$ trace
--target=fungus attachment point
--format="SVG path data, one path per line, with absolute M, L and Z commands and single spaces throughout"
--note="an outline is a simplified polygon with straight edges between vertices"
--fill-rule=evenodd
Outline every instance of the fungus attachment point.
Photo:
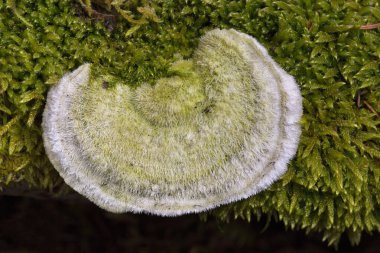
M 47 155 L 66 183 L 101 207 L 114 212 L 145 212 L 166 216 L 172 216 L 202 211 L 251 196 L 266 188 L 286 171 L 287 164 L 296 152 L 301 130 L 298 122 L 302 113 L 301 95 L 295 80 L 275 63 L 264 48 L 253 38 L 235 30 L 221 30 L 217 29 L 204 34 L 192 59 L 176 62 L 169 71 L 173 75 L 158 80 L 154 86 L 145 84 L 133 90 L 121 82 L 109 88 L 104 76 L 91 78 L 91 64 L 84 64 L 74 71 L 65 75 L 49 92 L 46 106 L 43 116 L 43 137 Z

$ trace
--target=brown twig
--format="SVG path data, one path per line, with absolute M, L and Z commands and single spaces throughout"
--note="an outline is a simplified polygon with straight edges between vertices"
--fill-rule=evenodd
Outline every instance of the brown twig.
M 83 9 L 84 8 L 89 16 L 95 15 L 95 19 L 100 18 L 102 19 L 107 18 L 113 18 L 116 16 L 112 14 L 109 14 L 101 13 L 93 9 L 94 8 L 89 9 L 89 7 L 80 0 L 78 1 L 80 5 L 81 5 Z
M 113 18 L 117 16 L 114 16 L 116 15 L 110 14 L 101 13 L 93 9 L 92 12 L 92 14 L 100 18 Z
M 357 94 L 357 98 L 356 103 L 358 108 L 362 107 L 361 106 L 361 96 L 366 94 L 367 93 L 369 92 L 366 90 L 359 90 Z
M 359 109 L 361 105 L 361 93 L 359 90 L 357 97 L 356 104 Z
M 378 117 L 379 117 L 379 113 L 365 100 L 363 102 L 366 107 L 373 113 Z
M 360 29 L 365 30 L 369 30 L 373 29 L 380 28 L 380 23 L 375 23 L 377 24 L 372 24 L 362 25 L 360 28 Z

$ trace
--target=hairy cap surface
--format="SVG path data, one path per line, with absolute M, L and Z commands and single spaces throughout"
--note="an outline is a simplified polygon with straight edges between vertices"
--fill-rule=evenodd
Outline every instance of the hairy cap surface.
M 217 29 L 204 34 L 192 59 L 179 61 L 173 64 L 170 77 L 159 79 L 154 86 L 145 84 L 133 90 L 121 82 L 108 89 L 103 85 L 110 77 L 104 76 L 91 77 L 91 65 L 87 63 L 72 72 L 65 75 L 49 93 L 43 119 L 44 142 L 47 153 L 54 166 L 69 185 L 103 208 L 116 212 L 135 211 L 169 216 L 201 211 L 250 196 L 266 188 L 286 171 L 287 164 L 296 151 L 300 134 L 299 120 L 302 113 L 301 96 L 295 80 L 275 63 L 264 48 L 254 38 L 232 29 L 228 30 Z

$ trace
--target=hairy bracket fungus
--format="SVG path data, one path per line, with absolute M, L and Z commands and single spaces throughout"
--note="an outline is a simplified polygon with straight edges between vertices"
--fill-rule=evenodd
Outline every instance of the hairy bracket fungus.
M 216 29 L 205 34 L 201 39 L 192 59 L 177 61 L 170 69 L 171 76 L 159 79 L 154 86 L 146 84 L 134 89 L 118 81 L 110 88 L 107 83 L 117 78 L 109 76 L 91 75 L 91 65 L 87 63 L 65 76 L 50 90 L 43 118 L 44 142 L 47 154 L 54 166 L 69 185 L 101 207 L 114 212 L 146 212 L 168 216 L 201 211 L 248 197 L 266 188 L 286 171 L 287 164 L 296 152 L 301 129 L 298 123 L 302 113 L 301 96 L 295 80 L 275 63 L 264 48 L 253 38 L 235 30 L 222 30 Z

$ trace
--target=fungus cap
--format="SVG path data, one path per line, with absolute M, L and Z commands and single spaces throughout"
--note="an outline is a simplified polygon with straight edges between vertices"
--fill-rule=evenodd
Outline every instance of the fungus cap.
M 299 89 L 293 77 L 288 74 L 270 57 L 265 48 L 250 36 L 232 29 L 228 30 L 215 29 L 205 34 L 201 39 L 192 59 L 177 61 L 170 69 L 171 76 L 159 79 L 154 86 L 144 84 L 134 90 L 119 80 L 114 87 L 107 88 L 104 84 L 115 77 L 108 76 L 91 76 L 91 64 L 84 64 L 72 72 L 67 74 L 49 91 L 42 124 L 44 144 L 49 159 L 68 185 L 101 207 L 113 212 L 145 212 L 166 216 L 172 216 L 202 211 L 251 196 L 266 188 L 286 171 L 287 164 L 296 152 L 300 134 L 299 120 L 302 113 L 302 103 Z

